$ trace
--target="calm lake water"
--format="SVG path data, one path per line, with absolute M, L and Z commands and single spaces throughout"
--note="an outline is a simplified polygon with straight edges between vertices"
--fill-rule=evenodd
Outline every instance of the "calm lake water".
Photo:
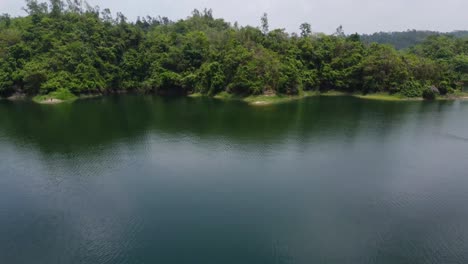
M 0 263 L 16 264 L 109 263 L 220 264 L 344 263 L 365 264 L 468 263 L 468 101 L 412 102 L 389 102 L 369 101 L 348 97 L 322 97 L 265 107 L 252 107 L 242 103 L 188 98 L 171 99 L 146 96 L 124 96 L 84 100 L 69 104 L 49 106 L 23 102 L 0 101 Z

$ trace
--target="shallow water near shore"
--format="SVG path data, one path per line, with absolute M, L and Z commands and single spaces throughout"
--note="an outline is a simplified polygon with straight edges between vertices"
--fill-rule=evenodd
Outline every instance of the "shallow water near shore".
M 74 101 L 69 104 L 41 105 L 30 102 L 0 101 L 0 263 L 267 263 L 384 263 L 468 263 L 468 101 L 401 102 L 364 100 L 351 97 L 312 97 L 271 106 L 255 107 L 239 101 L 223 101 L 207 98 L 170 98 L 124 95 Z

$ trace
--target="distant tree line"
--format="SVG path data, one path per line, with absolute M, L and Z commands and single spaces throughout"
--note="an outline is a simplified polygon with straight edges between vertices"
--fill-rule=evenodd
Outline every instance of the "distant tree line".
M 114 17 L 109 10 L 91 6 L 78 0 L 51 0 L 47 3 L 27 0 L 25 10 L 28 16 L 13 18 L 6 14 L 0 16 L 0 96 L 7 96 L 17 93 L 32 95 L 44 95 L 61 90 L 65 90 L 77 95 L 128 91 L 165 94 L 181 94 L 198 93 L 209 95 L 225 92 L 240 95 L 251 95 L 267 93 L 296 94 L 309 90 L 335 90 L 366 93 L 384 92 L 401 94 L 410 97 L 422 96 L 429 87 L 436 87 L 440 93 L 454 93 L 468 83 L 468 39 L 445 35 L 428 36 L 422 43 L 402 52 L 389 45 L 364 42 L 358 34 L 345 35 L 341 26 L 334 35 L 314 34 L 309 23 L 300 24 L 300 34 L 289 34 L 282 29 L 269 29 L 267 13 L 262 16 L 259 27 L 233 25 L 222 20 L 214 18 L 211 10 L 194 10 L 191 16 L 184 20 L 172 21 L 165 17 L 143 17 L 132 23 L 120 12 Z
M 399 50 L 404 49 L 423 43 L 428 37 L 435 36 L 451 36 L 459 38 L 468 38 L 468 31 L 464 31 L 460 30 L 447 33 L 443 33 L 435 31 L 408 30 L 401 32 L 381 32 L 370 34 L 366 34 L 360 35 L 364 43 L 369 44 L 374 43 L 372 42 L 383 44 L 389 44 L 393 46 Z

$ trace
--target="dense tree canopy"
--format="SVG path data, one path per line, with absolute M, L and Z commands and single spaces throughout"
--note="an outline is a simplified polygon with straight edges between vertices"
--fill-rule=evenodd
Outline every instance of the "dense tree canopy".
M 309 22 L 297 26 L 301 35 L 287 33 L 281 29 L 269 29 L 267 13 L 259 21 L 259 27 L 231 25 L 223 20 L 214 18 L 211 10 L 195 11 L 187 19 L 174 22 L 164 17 L 146 17 L 130 23 L 121 12 L 115 18 L 107 8 L 103 10 L 72 0 L 52 0 L 48 3 L 41 3 L 35 0 L 26 0 L 25 11 L 29 14 L 25 17 L 12 18 L 7 14 L 0 16 L 0 95 L 7 96 L 16 93 L 35 95 L 67 90 L 75 94 L 109 93 L 123 90 L 167 94 L 184 94 L 196 92 L 209 95 L 225 92 L 241 95 L 269 93 L 296 94 L 306 90 L 337 90 L 368 93 L 377 92 L 398 93 L 410 97 L 421 96 L 427 87 L 437 87 L 441 93 L 450 93 L 461 89 L 468 81 L 468 40 L 449 36 L 433 36 L 402 53 L 391 46 L 364 42 L 359 35 L 345 35 L 341 25 L 333 35 L 313 34 Z

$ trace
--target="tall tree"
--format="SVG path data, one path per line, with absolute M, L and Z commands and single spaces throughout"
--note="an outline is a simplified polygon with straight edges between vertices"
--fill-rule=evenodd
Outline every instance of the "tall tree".
M 307 37 L 311 35 L 312 31 L 311 29 L 311 25 L 310 24 L 305 22 L 300 25 L 301 36 L 303 37 Z
M 267 13 L 264 13 L 262 17 L 261 18 L 261 29 L 263 34 L 266 35 L 268 34 L 269 30 L 269 22 Z
M 340 25 L 336 30 L 334 35 L 338 37 L 345 37 L 345 33 L 342 25 Z

